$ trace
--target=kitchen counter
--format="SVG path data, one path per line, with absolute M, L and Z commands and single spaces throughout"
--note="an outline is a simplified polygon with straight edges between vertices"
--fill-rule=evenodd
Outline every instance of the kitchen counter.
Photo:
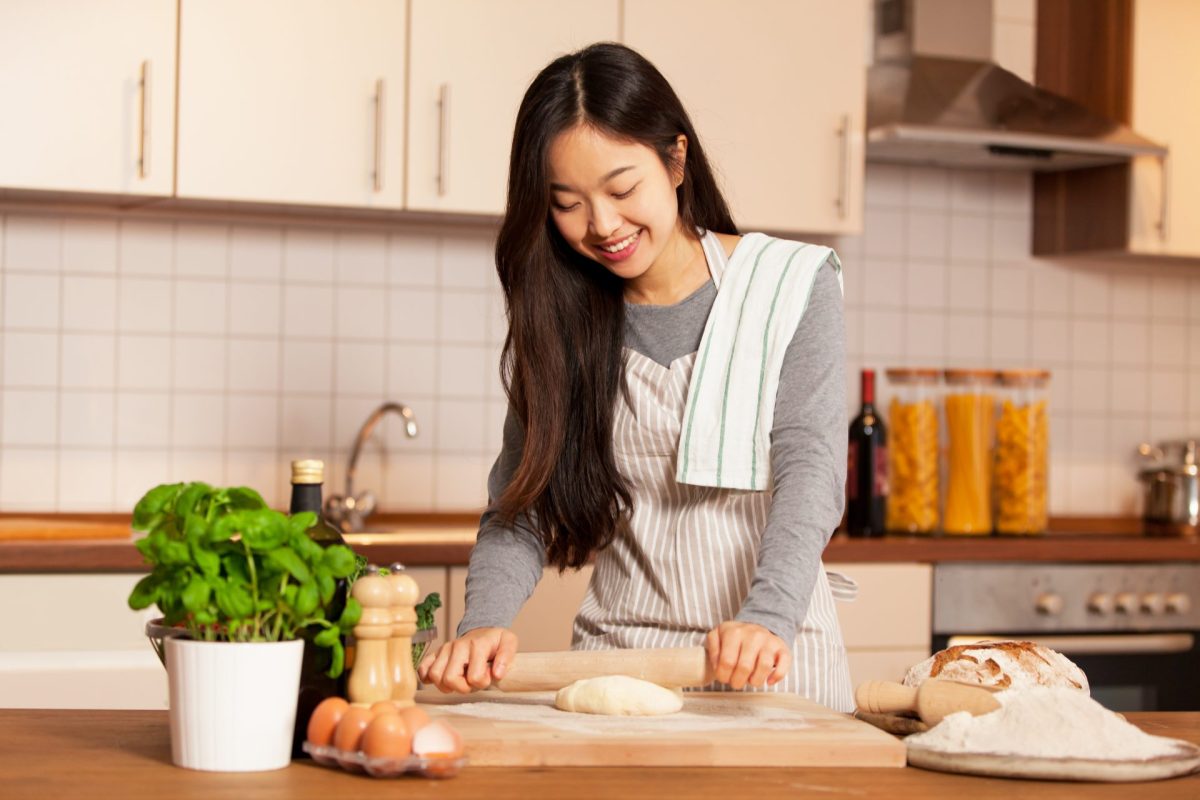
M 1137 562 L 1200 561 L 1200 539 L 1181 537 L 1149 537 L 1136 534 L 1140 524 L 1135 519 L 1067 518 L 1052 521 L 1053 531 L 1043 536 L 1022 537 L 889 536 L 869 539 L 851 539 L 839 533 L 824 551 L 826 563 L 932 563 L 973 561 L 996 562 Z M 409 566 L 465 566 L 476 534 L 477 517 L 472 514 L 440 515 L 392 515 L 376 520 L 377 532 L 350 535 L 347 541 L 373 563 L 386 564 L 398 561 Z M 18 539 L 0 540 L 0 573 L 103 572 L 140 572 L 146 570 L 130 539 Z M 92 515 L 91 520 L 112 530 L 114 522 L 129 520 L 119 515 Z M 80 519 L 80 515 L 46 515 L 44 519 Z
M 161 711 L 0 710 L 0 780 L 8 800 L 53 797 L 116 797 L 152 800 L 295 798 L 365 797 L 458 798 L 636 798 L 762 798 L 839 795 L 890 798 L 970 797 L 981 800 L 1036 794 L 1038 798 L 1126 798 L 1132 795 L 1169 799 L 1200 797 L 1200 774 L 1147 784 L 1092 784 L 1016 781 L 946 774 L 916 769 L 760 768 L 469 768 L 446 782 L 414 778 L 377 780 L 299 761 L 280 771 L 256 773 L 208 773 L 171 766 L 167 712 Z M 1129 720 L 1147 731 L 1200 743 L 1200 712 L 1178 713 L 1128 713 Z

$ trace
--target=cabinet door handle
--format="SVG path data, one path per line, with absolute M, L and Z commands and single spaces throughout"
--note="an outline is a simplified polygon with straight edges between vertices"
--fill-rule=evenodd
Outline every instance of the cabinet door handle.
M 849 212 L 852 162 L 850 155 L 851 115 L 843 114 L 838 131 L 840 142 L 840 163 L 839 186 L 837 200 L 838 215 L 840 219 L 845 219 Z
M 448 189 L 448 168 L 449 156 L 448 147 L 450 116 L 450 84 L 442 84 L 439 91 L 439 126 L 438 149 L 438 196 L 444 196 Z
M 383 189 L 384 183 L 383 171 L 384 167 L 385 98 L 385 80 L 381 78 L 376 80 L 375 94 L 374 166 L 373 173 L 373 188 L 375 192 L 379 192 Z
M 139 178 L 144 179 L 148 177 L 150 170 L 150 90 L 151 64 L 149 60 L 141 62 L 139 82 L 140 101 L 139 106 L 139 132 L 137 169 Z
M 1169 151 L 1159 156 L 1159 160 L 1161 176 L 1160 185 L 1160 212 L 1158 226 L 1160 238 L 1164 243 L 1169 241 L 1170 233 L 1168 219 L 1169 181 Z

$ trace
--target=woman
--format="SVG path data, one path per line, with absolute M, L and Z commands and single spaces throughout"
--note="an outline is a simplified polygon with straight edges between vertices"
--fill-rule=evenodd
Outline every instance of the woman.
M 418 669 L 422 680 L 446 691 L 470 692 L 503 677 L 518 648 L 509 626 L 548 565 L 578 569 L 594 555 L 595 571 L 573 627 L 574 649 L 705 646 L 718 683 L 736 691 L 749 687 L 797 692 L 840 711 L 853 709 L 846 660 L 821 554 L 842 514 L 847 441 L 840 266 L 830 250 L 821 247 L 803 286 L 771 300 L 770 315 L 747 314 L 747 300 L 733 295 L 772 253 L 791 253 L 782 277 L 804 245 L 752 233 L 740 238 L 689 117 L 664 77 L 639 54 L 621 45 L 601 43 L 553 61 L 533 80 L 519 109 L 512 148 L 506 213 L 495 250 L 510 321 L 501 367 L 510 403 L 502 450 L 489 476 L 489 503 L 469 565 L 466 610 L 456 638 L 427 655 Z M 761 491 L 727 488 L 719 472 L 724 450 L 716 448 L 717 480 L 684 480 L 683 442 L 690 444 L 701 363 L 727 344 L 729 369 L 742 369 L 733 349 L 763 339 L 759 398 L 775 396 L 766 409 L 761 445 L 769 450 L 769 469 L 756 467 Z M 773 316 L 798 295 L 801 301 L 772 362 L 759 316 Z M 718 324 L 716 307 L 735 309 L 737 325 Z M 721 410 L 719 431 L 750 416 Z M 723 395 L 742 390 L 748 381 L 730 379 Z M 726 270 L 739 279 L 717 289 Z M 717 328 L 734 333 L 723 346 Z

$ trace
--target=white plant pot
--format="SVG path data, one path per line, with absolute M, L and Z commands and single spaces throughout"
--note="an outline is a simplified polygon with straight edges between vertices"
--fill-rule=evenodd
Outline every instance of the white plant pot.
M 171 637 L 165 640 L 169 690 L 169 712 L 173 763 L 195 770 L 240 772 L 281 769 L 290 763 L 304 641 L 300 640 L 263 643 L 204 642 Z

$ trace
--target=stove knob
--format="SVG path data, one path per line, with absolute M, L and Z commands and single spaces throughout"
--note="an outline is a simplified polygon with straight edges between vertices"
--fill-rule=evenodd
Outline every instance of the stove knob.
M 1154 615 L 1163 613 L 1165 606 L 1165 599 L 1163 594 L 1159 593 L 1146 593 L 1141 596 L 1141 610 L 1148 614 Z
M 1051 592 L 1041 594 L 1037 597 L 1035 605 L 1037 611 L 1041 614 L 1051 616 L 1058 615 L 1063 609 L 1064 604 L 1061 596 Z
M 1108 615 L 1113 609 L 1113 599 L 1111 595 L 1105 593 L 1097 592 L 1089 596 L 1087 604 L 1088 610 L 1092 613 L 1100 615 Z
M 1189 596 L 1181 592 L 1174 592 L 1166 595 L 1165 600 L 1165 608 L 1168 613 L 1179 614 L 1187 614 L 1191 609 L 1191 601 Z
M 1127 614 L 1133 614 L 1138 608 L 1138 599 L 1137 595 L 1131 592 L 1121 592 L 1116 595 L 1115 600 L 1115 608 L 1118 613 Z

